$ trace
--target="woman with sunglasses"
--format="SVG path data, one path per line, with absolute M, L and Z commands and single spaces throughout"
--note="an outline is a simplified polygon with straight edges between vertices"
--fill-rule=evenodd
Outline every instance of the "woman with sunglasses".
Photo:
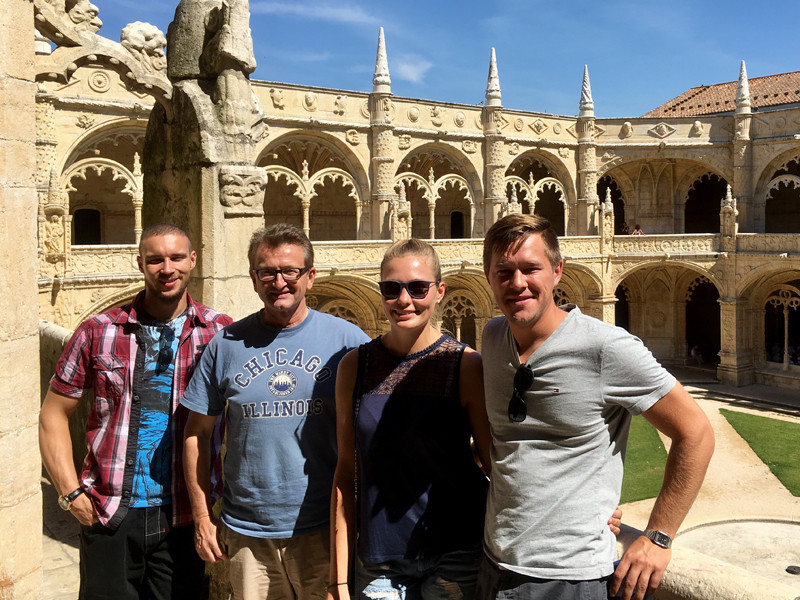
M 430 322 L 437 304 L 444 298 L 445 289 L 437 254 L 428 243 L 412 239 L 394 243 L 382 260 L 380 288 L 384 312 L 390 324 L 390 331 L 344 356 L 339 366 L 336 384 L 338 459 L 332 499 L 332 554 L 329 598 L 397 598 L 432 600 L 458 597 L 472 599 L 480 561 L 487 479 L 475 462 L 469 439 L 472 435 L 483 466 L 488 465 L 489 431 L 483 396 L 483 379 L 480 355 L 434 328 Z

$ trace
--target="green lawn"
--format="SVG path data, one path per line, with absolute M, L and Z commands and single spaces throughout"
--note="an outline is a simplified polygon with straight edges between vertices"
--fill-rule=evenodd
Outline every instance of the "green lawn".
M 621 504 L 656 497 L 662 484 L 667 454 L 664 446 L 659 437 L 656 429 L 641 416 L 635 416 L 632 420 L 627 448 L 621 498 Z
M 800 424 L 724 409 L 719 410 L 730 424 L 789 491 L 795 496 L 800 497 Z

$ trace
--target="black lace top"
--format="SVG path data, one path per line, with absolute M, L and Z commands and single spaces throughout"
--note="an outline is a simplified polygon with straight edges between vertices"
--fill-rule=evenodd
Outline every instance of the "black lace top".
M 434 344 L 415 354 L 399 357 L 390 354 L 378 338 L 359 348 L 359 370 L 354 392 L 354 416 L 358 472 L 359 556 L 363 561 L 374 563 L 400 559 L 416 559 L 452 551 L 478 548 L 482 538 L 487 482 L 472 458 L 468 417 L 460 403 L 459 374 L 464 345 L 443 334 Z

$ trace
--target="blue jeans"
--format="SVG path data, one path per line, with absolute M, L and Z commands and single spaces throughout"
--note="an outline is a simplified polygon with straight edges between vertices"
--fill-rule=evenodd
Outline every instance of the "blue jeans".
M 482 553 L 482 548 L 455 551 L 424 559 L 405 559 L 382 563 L 360 563 L 357 574 L 358 590 L 356 597 L 363 600 L 473 600 Z

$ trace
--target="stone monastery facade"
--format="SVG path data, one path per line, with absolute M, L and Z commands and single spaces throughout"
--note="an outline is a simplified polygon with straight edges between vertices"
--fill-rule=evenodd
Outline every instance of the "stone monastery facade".
M 377 285 L 379 261 L 390 240 L 412 236 L 431 240 L 441 255 L 448 291 L 438 316 L 444 329 L 480 350 L 482 327 L 496 311 L 482 272 L 482 236 L 495 220 L 511 212 L 533 212 L 550 218 L 560 235 L 566 265 L 557 300 L 576 303 L 585 313 L 630 329 L 665 363 L 684 363 L 695 345 L 724 382 L 741 385 L 757 381 L 800 388 L 800 366 L 794 366 L 800 333 L 800 115 L 794 89 L 786 103 L 763 105 L 754 112 L 744 62 L 722 105 L 689 115 L 607 119 L 595 115 L 588 71 L 584 72 L 577 117 L 529 112 L 503 106 L 497 60 L 492 50 L 484 105 L 478 107 L 393 96 L 383 29 L 380 33 L 371 93 L 248 80 L 255 66 L 249 32 L 247 2 L 181 1 L 167 36 L 144 22 L 127 25 L 118 44 L 97 34 L 100 24 L 96 7 L 83 0 L 34 0 L 37 39 L 35 108 L 39 318 L 72 330 L 85 317 L 129 300 L 141 287 L 136 243 L 144 225 L 171 219 L 189 230 L 200 256 L 191 292 L 203 302 L 239 318 L 258 307 L 247 273 L 246 244 L 255 227 L 287 220 L 304 228 L 316 246 L 318 277 L 309 299 L 312 306 L 356 323 L 373 337 L 385 329 Z M 638 223 L 646 235 L 628 235 Z

